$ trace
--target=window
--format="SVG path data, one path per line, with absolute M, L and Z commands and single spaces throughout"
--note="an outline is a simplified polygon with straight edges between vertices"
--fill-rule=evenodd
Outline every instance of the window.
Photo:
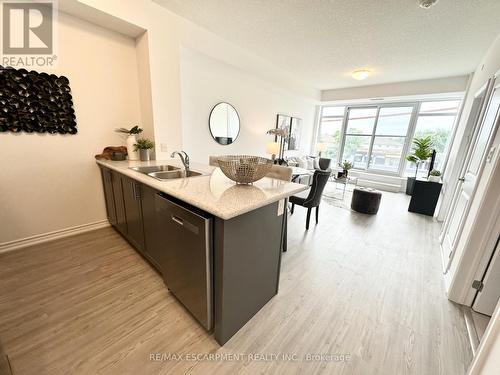
M 384 107 L 380 108 L 371 154 L 372 162 L 369 169 L 393 173 L 398 173 L 402 162 L 402 158 L 411 118 L 414 108 L 411 106 L 406 106 L 402 107 Z
M 419 138 L 428 136 L 432 137 L 434 149 L 436 150 L 436 158 L 433 168 L 442 171 L 444 166 L 443 165 L 448 148 L 456 116 L 460 102 L 458 99 L 454 101 L 422 102 L 420 108 L 413 137 Z M 407 162 L 405 171 L 405 175 L 415 175 L 415 164 Z M 419 172 L 419 176 L 425 176 L 429 166 L 428 161 L 425 165 L 420 167 Z
M 445 100 L 407 103 L 403 104 L 389 103 L 380 105 L 336 107 L 330 106 L 322 107 L 319 125 L 317 141 L 327 145 L 327 151 L 321 155 L 330 158 L 334 164 L 343 159 L 353 162 L 355 169 L 367 170 L 373 173 L 400 175 L 411 175 L 415 173 L 415 165 L 406 161 L 405 156 L 411 151 L 411 139 L 415 137 L 432 136 L 437 154 L 434 169 L 443 170 L 450 139 L 458 110 L 460 100 Z M 428 165 L 421 167 L 423 175 Z
M 371 170 L 388 173 L 399 173 L 402 162 L 402 156 L 411 119 L 415 106 L 376 106 L 378 107 L 354 108 L 349 108 L 343 155 L 343 159 L 353 162 L 354 168 Z
M 369 150 L 377 113 L 377 108 L 364 108 L 348 109 L 348 118 L 345 138 L 344 149 L 342 160 L 346 160 L 350 161 L 354 164 L 354 168 L 365 169 L 368 164 Z
M 318 139 L 318 143 L 324 143 L 327 145 L 327 149 L 322 153 L 322 157 L 328 158 L 332 159 L 332 164 L 336 164 L 340 148 L 342 129 L 345 107 L 324 107 L 322 110 L 321 120 L 319 126 Z

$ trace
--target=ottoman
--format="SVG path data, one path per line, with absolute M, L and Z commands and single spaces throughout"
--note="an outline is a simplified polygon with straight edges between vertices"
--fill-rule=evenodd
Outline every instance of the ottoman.
M 378 211 L 382 195 L 381 192 L 371 188 L 360 187 L 356 187 L 353 192 L 351 203 L 351 209 L 357 212 L 368 214 L 376 214 Z

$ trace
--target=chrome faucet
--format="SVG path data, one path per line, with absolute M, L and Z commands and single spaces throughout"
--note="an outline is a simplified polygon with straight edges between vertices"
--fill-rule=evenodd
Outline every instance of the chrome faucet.
M 184 151 L 179 151 L 181 152 L 175 151 L 171 154 L 171 158 L 173 158 L 176 156 L 174 155 L 179 155 L 180 158 L 182 163 L 183 163 L 185 170 L 188 171 L 190 167 L 189 157 L 187 153 Z

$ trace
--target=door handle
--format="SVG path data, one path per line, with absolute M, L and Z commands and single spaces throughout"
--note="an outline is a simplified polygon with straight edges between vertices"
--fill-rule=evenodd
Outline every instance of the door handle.
M 182 226 L 184 225 L 184 224 L 183 220 L 173 215 L 172 214 L 171 218 L 173 221 Z
M 458 178 L 458 181 L 463 182 L 465 182 L 465 177 L 462 177 Z
M 132 183 L 132 192 L 134 200 L 138 200 L 142 197 L 141 196 L 140 186 L 134 182 L 130 182 Z

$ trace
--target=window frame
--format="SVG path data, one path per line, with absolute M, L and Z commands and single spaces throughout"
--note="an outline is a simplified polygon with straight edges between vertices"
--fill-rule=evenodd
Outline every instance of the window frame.
M 335 118 L 342 119 L 339 141 L 339 146 L 337 154 L 337 162 L 341 162 L 339 157 L 342 155 L 343 150 L 341 149 L 345 136 L 344 132 L 347 113 L 347 105 L 337 105 L 339 106 L 331 105 L 320 105 L 319 108 L 319 114 L 316 129 L 316 134 L 313 138 L 314 141 L 313 146 L 313 151 L 316 143 L 322 143 L 318 140 L 321 136 L 321 129 L 323 118 Z M 344 107 L 343 116 L 323 116 L 323 111 L 325 107 Z
M 422 99 L 415 101 L 408 101 L 381 103 L 341 104 L 335 105 L 330 104 L 320 106 L 318 122 L 316 129 L 315 143 L 318 143 L 321 136 L 321 125 L 323 118 L 323 109 L 326 107 L 344 107 L 344 112 L 338 150 L 337 159 L 340 163 L 344 154 L 346 138 L 349 135 L 354 135 L 370 137 L 370 142 L 368 154 L 368 159 L 366 168 L 353 168 L 353 170 L 382 175 L 397 177 L 404 177 L 407 164 L 405 157 L 411 151 L 411 142 L 414 137 L 417 123 L 419 117 L 435 116 L 450 116 L 450 113 L 420 113 L 422 103 L 432 102 L 455 101 L 459 102 L 455 116 L 454 124 L 450 135 L 450 139 L 445 153 L 444 162 L 441 168 L 443 172 L 446 167 L 451 142 L 453 138 L 453 133 L 456 129 L 457 124 L 460 114 L 460 110 L 463 103 L 463 97 L 448 97 L 436 99 Z M 384 137 L 405 138 L 397 171 L 386 171 L 379 169 L 373 167 L 373 147 L 376 137 Z M 377 135 L 376 132 L 381 108 L 392 108 L 394 107 L 412 107 L 412 111 L 406 134 L 403 136 L 398 136 L 381 134 Z M 372 131 L 372 134 L 355 134 L 347 133 L 347 129 L 350 109 L 364 109 L 366 108 L 377 108 L 376 116 Z M 328 118 L 340 118 L 340 116 L 325 116 Z

